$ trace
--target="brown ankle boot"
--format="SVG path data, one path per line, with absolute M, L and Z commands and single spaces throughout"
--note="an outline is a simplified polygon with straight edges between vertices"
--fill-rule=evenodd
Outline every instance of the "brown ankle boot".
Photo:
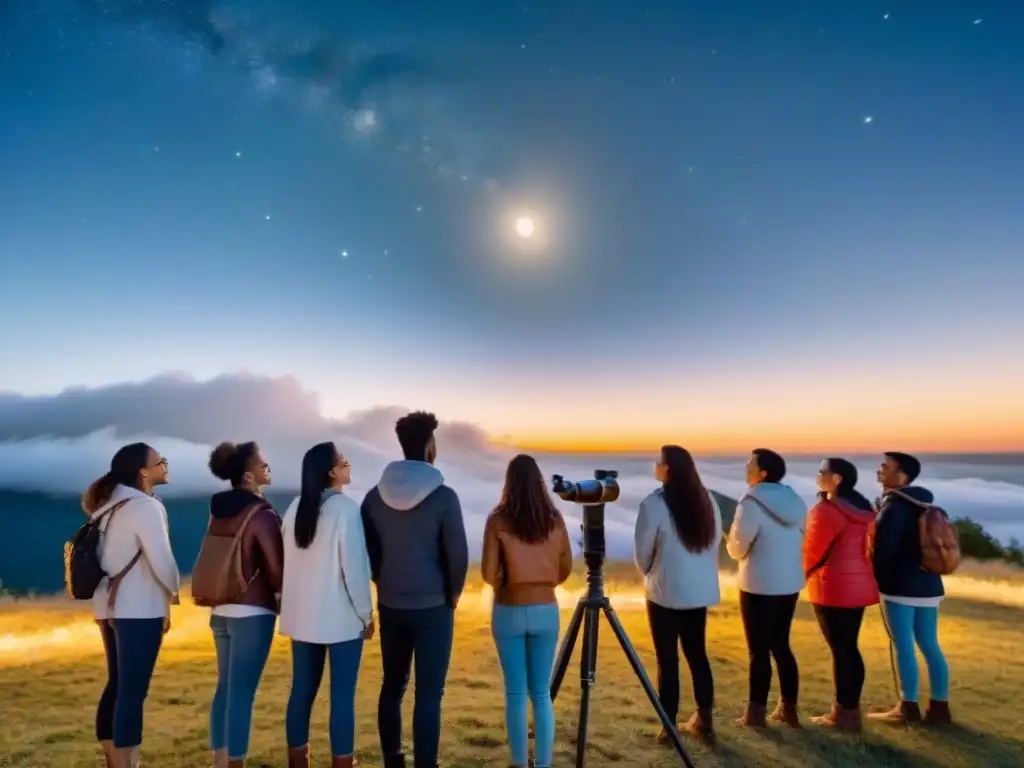
M 827 715 L 812 717 L 811 721 L 814 725 L 834 728 L 841 731 L 853 733 L 860 733 L 862 729 L 862 720 L 860 707 L 848 709 L 841 707 L 837 704 L 833 704 L 831 711 Z
M 922 720 L 920 709 L 917 702 L 900 701 L 893 709 L 884 712 L 868 713 L 868 719 L 873 721 L 896 725 L 913 725 L 920 724 Z
M 748 703 L 745 708 L 742 716 L 733 721 L 735 725 L 748 727 L 763 728 L 767 727 L 766 715 L 767 713 L 767 707 Z
M 780 700 L 769 718 L 774 722 L 784 724 L 792 728 L 800 728 L 801 726 L 796 703 Z
M 353 768 L 354 762 L 354 758 L 352 755 L 343 757 L 337 756 L 332 756 L 332 768 Z
M 684 726 L 681 730 L 688 732 L 702 741 L 710 744 L 714 742 L 716 737 L 711 709 L 707 708 L 698 708 Z
M 232 759 L 227 762 L 227 768 L 245 768 L 245 757 L 240 759 Z
M 289 748 L 288 753 L 288 768 L 310 768 L 310 763 L 311 757 L 309 744 L 296 748 Z
M 952 725 L 951 713 L 948 701 L 942 701 L 930 700 L 924 719 L 925 725 L 936 727 L 940 727 Z

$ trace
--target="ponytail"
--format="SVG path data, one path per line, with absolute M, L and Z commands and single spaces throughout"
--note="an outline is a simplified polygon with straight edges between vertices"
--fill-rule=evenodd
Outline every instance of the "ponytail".
M 108 472 L 91 483 L 82 496 L 81 502 L 83 511 L 90 516 L 108 502 L 118 482 L 112 472 Z

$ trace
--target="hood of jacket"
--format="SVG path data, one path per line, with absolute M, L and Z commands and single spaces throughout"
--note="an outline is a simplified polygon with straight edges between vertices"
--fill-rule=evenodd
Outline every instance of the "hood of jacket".
M 400 511 L 406 511 L 416 507 L 435 491 L 445 483 L 442 473 L 429 463 L 421 461 L 401 460 L 392 462 L 385 467 L 378 485 L 378 491 L 382 500 L 387 506 Z
M 920 502 L 928 504 L 932 503 L 934 499 L 932 492 L 923 487 L 910 485 L 896 490 L 903 494 Z M 911 503 L 894 494 L 892 490 L 884 494 L 881 499 L 881 504 L 896 502 L 903 504 L 909 504 Z
M 95 518 L 105 513 L 113 506 L 119 502 L 136 498 L 155 498 L 137 489 L 121 484 L 117 484 L 114 488 L 108 501 L 96 510 L 90 517 Z
M 215 519 L 227 519 L 237 516 L 257 503 L 266 503 L 264 497 L 246 490 L 232 489 L 212 495 L 210 502 L 210 515 Z
M 827 500 L 844 518 L 847 523 L 853 525 L 867 526 L 874 522 L 876 515 L 873 509 L 864 510 L 845 500 L 834 498 Z
M 740 501 L 749 496 L 753 497 L 770 509 L 784 526 L 793 527 L 806 519 L 807 511 L 807 505 L 799 495 L 789 486 L 784 484 L 761 482 L 749 488 L 747 492 L 741 497 Z

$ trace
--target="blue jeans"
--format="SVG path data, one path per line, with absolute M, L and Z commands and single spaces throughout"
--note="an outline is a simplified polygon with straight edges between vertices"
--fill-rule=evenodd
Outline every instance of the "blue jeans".
M 549 689 L 549 682 L 558 641 L 560 616 L 557 603 L 515 606 L 494 604 L 492 618 L 492 628 L 504 680 L 506 726 L 510 749 L 512 766 L 526 766 L 528 762 L 528 733 L 527 698 L 532 702 L 535 740 L 535 762 L 538 768 L 552 766 L 554 735 L 554 711 Z
M 144 703 L 146 699 L 164 634 L 164 618 L 149 618 L 145 619 L 118 619 L 98 622 L 105 652 L 108 672 L 108 680 L 99 702 L 96 717 L 96 735 L 98 741 L 112 741 L 115 747 L 132 748 L 142 744 Z
M 415 766 L 436 768 L 439 749 L 442 701 L 451 652 L 454 626 L 454 611 L 449 605 L 423 609 L 398 609 L 379 606 L 380 636 L 383 676 L 378 708 L 378 726 L 382 755 L 387 762 L 402 753 L 402 703 L 415 657 L 415 698 L 413 714 L 413 733 Z
M 210 711 L 210 747 L 214 751 L 226 748 L 229 759 L 243 759 L 248 753 L 253 705 L 257 689 L 270 652 L 275 630 L 276 616 L 271 614 L 246 617 L 228 617 L 212 615 L 210 623 L 213 633 L 217 662 L 218 680 Z
M 949 672 L 947 663 L 938 641 L 938 607 L 918 607 L 894 603 L 883 599 L 882 604 L 886 627 L 895 651 L 901 699 L 908 702 L 918 702 L 919 691 L 917 659 L 915 653 L 915 642 L 925 658 L 930 682 L 930 699 L 938 701 L 948 701 L 949 691 Z
M 332 756 L 345 757 L 354 754 L 355 722 L 355 701 L 356 685 L 364 642 L 361 638 L 327 645 L 292 640 L 293 680 L 286 715 L 286 737 L 289 748 L 299 748 L 308 744 L 312 708 L 322 680 L 325 661 L 329 656 L 330 670 L 330 704 L 329 731 Z

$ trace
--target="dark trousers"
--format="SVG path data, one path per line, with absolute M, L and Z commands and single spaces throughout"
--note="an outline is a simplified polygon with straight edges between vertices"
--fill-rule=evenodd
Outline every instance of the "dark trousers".
M 865 608 L 844 608 L 813 605 L 823 635 L 830 648 L 833 659 L 833 669 L 836 703 L 847 709 L 858 708 L 865 679 L 865 667 L 858 646 L 858 639 Z
M 144 702 L 147 696 L 164 634 L 164 620 L 160 618 L 147 619 L 117 619 L 99 622 L 107 664 L 108 680 L 100 699 L 96 715 L 96 736 L 99 741 L 112 741 L 115 747 L 132 748 L 142 744 Z
M 798 699 L 799 683 L 798 665 L 790 646 L 790 632 L 799 594 L 779 596 L 754 594 L 740 591 L 740 604 L 749 655 L 749 685 L 748 700 L 751 706 L 767 706 L 772 678 L 772 658 L 774 658 L 779 680 L 780 693 L 782 700 L 795 705 Z
M 680 700 L 679 668 L 678 649 L 680 645 L 690 670 L 696 707 L 709 710 L 713 705 L 714 695 L 714 682 L 706 647 L 706 633 L 707 609 L 669 609 L 648 601 L 647 609 L 658 668 L 658 686 L 659 698 L 667 713 L 674 721 L 678 716 Z
M 378 710 L 378 725 L 382 755 L 386 760 L 402 754 L 402 703 L 414 662 L 416 679 L 413 718 L 415 768 L 436 767 L 439 748 L 442 701 L 452 646 L 455 611 L 448 605 L 425 609 L 398 609 L 379 606 L 379 628 L 383 674 Z

